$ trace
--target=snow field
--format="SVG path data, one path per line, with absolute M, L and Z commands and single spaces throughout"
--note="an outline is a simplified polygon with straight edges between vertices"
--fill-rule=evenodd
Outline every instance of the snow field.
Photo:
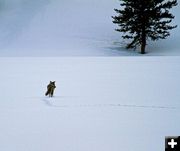
M 180 80 L 178 80 L 180 73 L 179 57 L 81 57 L 66 57 L 40 58 L 36 58 L 1 58 L 0 63 L 1 72 L 0 101 L 0 150 L 5 151 L 17 150 L 18 151 L 53 151 L 85 151 L 97 151 L 101 150 L 106 151 L 118 151 L 122 149 L 126 151 L 141 151 L 164 150 L 164 138 L 168 135 L 179 135 L 178 119 L 180 112 L 179 94 Z M 49 98 L 44 96 L 49 80 L 56 80 L 56 88 L 54 98 Z

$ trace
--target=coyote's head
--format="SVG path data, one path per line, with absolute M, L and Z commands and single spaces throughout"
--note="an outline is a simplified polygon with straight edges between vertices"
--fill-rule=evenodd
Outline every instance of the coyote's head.
M 55 86 L 55 81 L 50 81 L 50 84 Z

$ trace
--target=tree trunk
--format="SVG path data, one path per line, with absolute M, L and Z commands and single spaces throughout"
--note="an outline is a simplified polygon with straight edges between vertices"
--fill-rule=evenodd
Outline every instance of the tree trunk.
M 141 54 L 145 54 L 146 40 L 146 18 L 147 20 L 145 10 L 146 6 L 146 2 L 144 1 L 142 1 L 141 12 L 141 24 L 142 22 L 141 27 Z
M 146 42 L 146 36 L 145 29 L 145 25 L 142 26 L 142 30 L 141 43 L 141 54 L 145 54 Z
M 145 54 L 145 52 L 146 42 L 144 41 L 142 41 L 141 48 L 141 54 Z

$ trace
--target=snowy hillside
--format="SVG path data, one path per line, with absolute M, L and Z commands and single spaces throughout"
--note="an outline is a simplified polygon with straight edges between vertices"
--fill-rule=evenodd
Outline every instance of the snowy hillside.
M 164 150 L 164 137 L 170 135 L 180 135 L 179 123 L 180 109 L 179 94 L 180 86 L 180 57 L 112 57 L 114 58 L 106 57 L 79 57 L 69 58 L 61 57 L 59 58 L 1 58 L 0 63 L 0 67 L 2 71 L 0 75 L 1 81 L 0 92 L 0 151 L 10 151 L 14 150 L 19 151 L 117 151 L 121 150 L 126 151 L 160 151 Z M 55 97 L 49 98 L 44 96 L 49 80 L 56 80 L 56 84 Z
M 114 15 L 114 8 L 119 8 L 119 0 L 69 0 L 71 1 L 62 0 L 0 0 L 0 7 L 0 56 L 106 56 L 139 55 L 136 53 L 126 51 L 123 47 L 124 42 L 121 38 L 120 34 L 114 31 L 117 25 L 113 25 L 111 16 Z M 172 35 L 167 40 L 159 41 L 155 43 L 149 43 L 148 47 L 149 55 L 180 55 L 179 51 L 180 47 L 177 43 L 180 31 L 178 27 L 172 31 Z M 179 25 L 180 18 L 179 14 L 180 10 L 178 5 L 173 11 L 176 17 L 174 23 Z

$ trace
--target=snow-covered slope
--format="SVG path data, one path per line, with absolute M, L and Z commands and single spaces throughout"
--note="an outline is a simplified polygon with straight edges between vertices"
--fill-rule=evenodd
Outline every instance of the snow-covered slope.
M 63 57 L 57 58 L 0 58 L 0 64 L 1 72 L 0 76 L 1 80 L 0 92 L 0 151 L 10 151 L 14 150 L 19 151 L 117 151 L 121 150 L 126 151 L 159 151 L 164 150 L 164 140 L 165 136 L 180 134 L 179 123 L 180 109 L 179 94 L 180 84 L 180 57 L 110 57 L 106 58 L 102 57 L 81 57 L 67 58 Z M 56 84 L 55 97 L 51 98 L 45 97 L 46 86 L 50 80 L 56 80 Z
M 0 10 L 0 56 L 95 56 L 134 55 L 134 53 L 124 50 L 120 34 L 114 31 L 117 25 L 113 25 L 111 16 L 114 15 L 114 8 L 119 8 L 119 0 L 72 0 L 70 1 L 62 0 L 2 0 L 0 2 L 1 7 Z M 179 36 L 179 27 L 173 31 L 171 36 L 166 40 L 155 43 L 149 43 L 148 50 L 150 53 L 146 55 L 180 55 L 179 49 L 180 47 L 177 43 Z M 179 13 L 179 5 L 173 11 L 176 17 L 175 22 L 178 25 L 180 20 Z

